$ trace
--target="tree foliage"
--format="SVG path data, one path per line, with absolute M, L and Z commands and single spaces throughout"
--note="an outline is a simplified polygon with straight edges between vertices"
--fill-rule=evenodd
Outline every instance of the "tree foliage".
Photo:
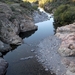
M 75 21 L 75 6 L 66 5 L 62 5 L 58 7 L 54 14 L 54 19 L 56 23 L 63 25 L 71 23 Z

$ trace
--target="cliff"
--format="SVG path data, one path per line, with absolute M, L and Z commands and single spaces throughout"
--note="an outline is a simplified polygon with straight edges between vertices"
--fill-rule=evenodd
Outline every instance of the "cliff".
M 20 4 L 18 3 L 13 3 L 9 5 L 4 3 L 0 2 L 0 39 L 4 42 L 8 44 L 14 44 L 18 45 L 22 43 L 22 39 L 17 35 L 21 32 L 24 32 L 32 30 L 37 29 L 37 26 L 34 25 L 33 20 L 31 15 L 31 11 L 30 11 L 26 8 Z

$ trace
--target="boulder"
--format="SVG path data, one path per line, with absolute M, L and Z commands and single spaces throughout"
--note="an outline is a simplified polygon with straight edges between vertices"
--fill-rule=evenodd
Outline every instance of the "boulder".
M 62 42 L 59 48 L 58 52 L 63 56 L 74 56 L 75 54 L 75 23 L 67 25 L 66 26 L 58 27 L 55 35 L 62 40 Z
M 7 70 L 8 64 L 3 58 L 0 58 L 0 75 L 4 75 L 5 74 Z
M 21 13 L 25 11 L 23 10 L 26 8 L 21 7 L 18 3 L 17 5 L 15 4 L 11 6 L 7 5 L 8 4 L 2 3 L 0 1 L 0 37 L 3 42 L 8 44 L 12 44 L 19 45 L 23 43 L 23 40 L 17 35 L 21 32 L 24 32 L 33 30 L 37 29 L 37 25 L 36 27 L 33 22 L 31 17 L 27 15 L 25 14 L 27 13 Z
M 12 22 L 11 22 L 6 18 L 3 17 L 5 16 L 1 17 L 0 18 L 0 24 L 1 22 L 0 27 L 0 37 L 3 42 L 10 44 L 17 44 L 17 45 L 22 43 L 22 40 L 16 33 L 15 27 L 16 28 L 13 24 Z

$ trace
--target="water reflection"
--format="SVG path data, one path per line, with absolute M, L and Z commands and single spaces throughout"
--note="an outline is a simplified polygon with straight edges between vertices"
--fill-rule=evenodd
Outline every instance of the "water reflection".
M 36 33 L 34 32 L 38 30 L 37 29 L 35 30 L 25 32 L 21 32 L 19 35 L 22 39 L 27 38 L 33 34 Z

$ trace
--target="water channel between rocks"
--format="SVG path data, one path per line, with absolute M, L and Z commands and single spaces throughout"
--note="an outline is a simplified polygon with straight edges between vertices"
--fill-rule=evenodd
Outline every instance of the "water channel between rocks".
M 40 54 L 36 52 L 40 52 L 38 51 L 37 50 L 37 46 L 40 42 L 41 41 L 49 36 L 50 36 L 54 35 L 55 31 L 54 33 L 55 30 L 53 24 L 53 18 L 50 18 L 50 20 L 45 21 L 37 23 L 35 24 L 38 26 L 38 30 L 36 31 L 32 31 L 20 34 L 20 35 L 23 39 L 24 40 L 24 44 L 23 44 L 19 46 L 13 46 L 13 50 L 7 53 L 4 57 L 5 61 L 6 59 L 7 61 L 9 64 L 9 65 L 6 75 L 54 75 L 56 74 L 51 74 L 51 72 L 44 68 L 40 62 L 38 61 L 37 56 L 38 55 Z

